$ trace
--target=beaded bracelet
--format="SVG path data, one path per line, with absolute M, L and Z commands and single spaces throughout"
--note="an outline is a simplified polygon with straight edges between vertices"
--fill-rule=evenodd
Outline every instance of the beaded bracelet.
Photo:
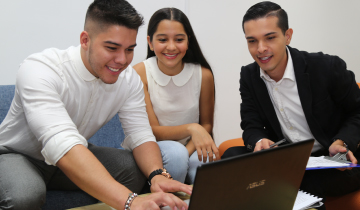
M 125 201 L 125 206 L 124 210 L 131 210 L 130 206 L 135 198 L 136 197 L 139 195 L 136 193 L 129 193 L 129 196 L 126 202 Z

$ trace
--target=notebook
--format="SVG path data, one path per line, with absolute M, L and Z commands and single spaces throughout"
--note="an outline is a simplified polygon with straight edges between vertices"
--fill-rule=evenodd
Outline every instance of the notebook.
M 252 210 L 261 210 L 268 209 L 287 210 L 292 209 L 297 195 L 314 142 L 314 139 L 304 141 L 280 146 L 270 149 L 238 156 L 205 164 L 197 168 L 197 172 L 189 205 L 189 210 L 200 210 L 204 209 L 209 210 L 237 210 L 241 209 Z

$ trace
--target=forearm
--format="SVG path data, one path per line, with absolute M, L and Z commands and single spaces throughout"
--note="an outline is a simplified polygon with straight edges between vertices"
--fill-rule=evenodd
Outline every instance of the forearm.
M 81 145 L 76 145 L 70 150 L 58 161 L 56 165 L 80 188 L 92 196 L 104 202 L 117 209 L 122 209 L 128 197 L 128 195 L 131 191 L 116 181 L 111 176 L 102 164 L 98 160 L 85 146 Z
M 147 177 L 149 177 L 150 173 L 157 169 L 163 168 L 162 158 L 161 153 L 159 147 L 156 142 L 146 142 L 137 147 L 133 150 L 133 155 L 137 164 L 140 169 L 144 174 Z
M 206 130 L 211 136 L 212 134 L 213 125 L 209 123 L 204 123 L 206 124 L 200 124 L 203 128 L 204 126 L 205 131 Z
M 186 124 L 175 126 L 152 126 L 152 129 L 157 141 L 166 140 L 175 140 L 175 141 L 184 139 L 185 138 L 191 136 L 191 127 L 198 123 L 192 123 L 190 124 Z

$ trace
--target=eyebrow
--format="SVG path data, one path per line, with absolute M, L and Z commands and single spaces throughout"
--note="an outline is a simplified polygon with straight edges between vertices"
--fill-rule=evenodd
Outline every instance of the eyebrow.
M 123 46 L 120 44 L 115 42 L 109 41 L 105 41 L 104 43 L 110 44 L 118 46 Z M 135 44 L 129 46 L 128 48 L 132 48 L 137 46 L 136 42 Z
M 157 34 L 156 37 L 159 36 L 167 36 L 167 34 Z M 186 36 L 186 34 L 177 34 L 174 36 Z
M 264 35 L 267 36 L 272 35 L 278 33 L 276 32 L 271 32 Z
M 271 32 L 264 35 L 267 36 L 272 35 L 278 33 L 276 32 Z M 248 37 L 245 38 L 247 39 L 256 39 L 254 37 L 250 36 Z

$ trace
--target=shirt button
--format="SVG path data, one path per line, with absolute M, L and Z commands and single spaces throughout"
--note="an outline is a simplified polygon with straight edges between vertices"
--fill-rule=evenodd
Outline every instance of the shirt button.
M 278 89 L 277 87 L 274 88 L 276 92 Z
M 293 127 L 289 127 L 290 130 L 293 130 Z
M 280 110 L 282 113 L 284 111 L 282 107 Z

